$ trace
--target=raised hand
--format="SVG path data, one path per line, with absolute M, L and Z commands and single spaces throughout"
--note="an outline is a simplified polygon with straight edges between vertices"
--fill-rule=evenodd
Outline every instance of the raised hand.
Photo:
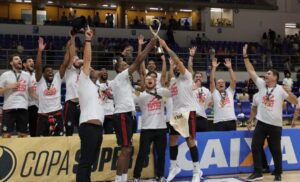
M 217 58 L 213 58 L 212 61 L 212 66 L 213 68 L 217 68 L 218 67 L 220 63 L 217 62 Z
M 224 65 L 229 69 L 233 68 L 232 67 L 231 60 L 230 58 L 225 58 L 225 62 Z
M 43 51 L 45 49 L 46 45 L 44 42 L 44 39 L 41 37 L 39 37 L 38 44 L 38 49 L 39 51 Z
M 174 60 L 173 62 L 172 58 L 169 58 L 169 62 L 170 66 L 173 66 L 174 64 Z
M 85 40 L 91 40 L 93 36 L 93 31 L 88 27 L 86 31 L 85 32 Z
M 195 57 L 194 56 L 196 52 L 197 48 L 197 47 L 191 47 L 193 48 L 189 48 L 189 56 Z
M 166 47 L 167 46 L 166 42 L 162 39 L 159 39 L 160 46 L 162 47 Z
M 247 54 L 247 50 L 248 46 L 246 43 L 243 47 L 243 56 L 245 57 L 249 56 Z
M 138 43 L 139 45 L 143 45 L 148 42 L 146 41 L 144 41 L 144 36 L 143 35 L 139 35 L 138 38 Z

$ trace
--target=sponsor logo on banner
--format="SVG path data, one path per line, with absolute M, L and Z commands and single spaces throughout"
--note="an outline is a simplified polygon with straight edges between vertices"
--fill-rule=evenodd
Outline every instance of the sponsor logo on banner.
M 251 150 L 251 145 L 252 139 L 249 131 L 241 131 L 237 132 L 220 132 L 216 133 L 212 132 L 206 133 L 198 133 L 196 142 L 199 152 L 200 166 L 205 175 L 222 174 L 227 174 L 241 172 L 252 172 L 253 168 L 253 158 Z M 295 134 L 290 136 L 282 136 L 281 142 L 283 169 L 287 170 L 296 169 L 300 169 L 299 159 L 296 158 L 300 156 L 300 149 L 299 144 L 295 142 Z M 193 165 L 188 146 L 184 140 L 181 140 L 179 146 L 179 150 L 177 159 L 179 167 L 184 170 L 178 175 L 183 177 L 191 175 L 191 171 L 193 170 Z M 264 148 L 267 155 L 268 163 L 269 165 L 273 166 L 274 162 L 270 153 L 267 142 L 265 142 Z M 165 169 L 169 168 L 167 160 L 167 165 Z M 297 135 L 299 135 L 299 129 Z
M 16 168 L 17 163 L 15 154 L 14 154 L 12 150 L 4 146 L 0 146 L 0 165 L 2 166 L 0 170 L 0 181 L 6 181 L 10 179 L 10 178 L 14 172 Z

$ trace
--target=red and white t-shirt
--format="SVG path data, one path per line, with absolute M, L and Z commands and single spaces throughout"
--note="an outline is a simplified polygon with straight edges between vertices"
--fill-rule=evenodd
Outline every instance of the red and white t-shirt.
M 58 71 L 54 76 L 53 80 L 51 84 L 48 89 L 48 87 L 45 78 L 42 76 L 40 80 L 37 83 L 37 92 L 39 100 L 39 108 L 38 113 L 47 113 L 57 111 L 62 109 L 61 100 L 61 86 L 62 80 Z
M 230 88 L 232 87 L 228 87 L 222 95 L 221 94 L 216 88 L 212 94 L 214 105 L 214 123 L 223 122 L 225 121 L 236 120 L 236 117 L 234 107 L 234 95 L 235 91 Z
M 78 97 L 78 83 L 79 79 L 80 69 L 76 69 L 73 65 L 68 69 L 66 70 L 64 80 L 65 78 L 66 88 L 66 94 L 65 101 L 71 100 L 73 99 L 77 99 Z
M 275 126 L 282 127 L 282 119 L 283 101 L 288 97 L 288 93 L 282 88 L 282 86 L 277 84 L 276 86 L 271 88 L 267 88 L 264 80 L 260 78 L 257 78 L 255 82 L 256 85 L 259 90 L 258 95 L 258 102 L 259 100 L 257 114 L 256 116 L 257 120 L 258 120 L 267 124 L 273 125 Z
M 28 107 L 29 92 L 28 89 L 29 88 L 33 86 L 31 80 L 30 74 L 24 71 L 19 72 L 21 73 L 16 74 L 14 71 L 10 70 L 10 71 L 5 72 L 1 75 L 0 80 L 0 87 L 3 88 L 10 84 L 14 84 L 14 83 L 18 82 L 18 85 L 17 90 L 10 90 L 4 93 L 4 101 L 3 110 L 14 109 L 27 109 Z
M 104 115 L 113 115 L 114 111 L 114 103 L 112 90 L 111 85 L 112 81 L 107 81 L 107 83 L 99 83 L 98 81 L 99 88 L 100 86 L 100 91 L 102 92 L 103 102 L 104 111 Z
M 80 124 L 84 123 L 90 120 L 99 120 L 103 124 L 104 118 L 103 102 L 98 85 L 94 84 L 91 80 L 89 76 L 87 75 L 82 71 L 80 74 L 79 78 L 78 89 L 79 100 L 81 112 L 80 117 Z
M 170 84 L 169 89 L 171 93 L 173 101 L 173 112 L 185 112 L 196 111 L 196 107 L 197 103 L 193 92 L 193 85 L 192 74 L 186 69 L 185 73 L 184 75 L 180 74 L 178 78 L 172 78 Z
M 207 88 L 203 87 L 198 87 L 200 88 L 197 88 L 193 91 L 196 98 L 198 105 L 197 103 L 196 110 L 197 108 L 196 113 L 199 116 L 203 116 L 201 117 L 207 118 L 207 116 L 205 110 L 206 110 L 211 99 L 211 94 L 209 90 Z
M 114 98 L 115 108 L 114 113 L 118 113 L 133 112 L 135 111 L 135 105 L 133 100 L 133 96 L 131 82 L 130 83 L 128 68 L 117 75 L 114 79 L 111 85 L 114 96 Z
M 142 113 L 141 120 L 141 129 L 163 129 L 167 127 L 166 124 L 164 112 L 164 103 L 163 98 L 158 98 L 145 91 L 138 96 L 134 96 L 134 98 L 135 102 L 139 105 Z M 159 88 L 157 89 L 156 90 L 156 94 L 162 97 L 170 97 L 171 95 L 170 91 L 168 89 L 164 88 Z M 155 89 L 151 91 L 148 92 L 155 93 Z

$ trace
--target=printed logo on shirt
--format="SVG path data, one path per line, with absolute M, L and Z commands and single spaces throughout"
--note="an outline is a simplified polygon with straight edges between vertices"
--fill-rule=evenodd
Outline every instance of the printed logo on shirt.
M 156 110 L 160 110 L 161 108 L 161 101 L 159 100 L 155 97 L 151 100 L 150 101 L 147 105 L 147 108 L 148 112 Z
M 80 77 L 79 73 L 76 78 L 76 79 L 75 83 L 78 84 L 79 80 L 79 75 Z
M 176 83 L 173 83 L 171 86 L 170 90 L 171 92 L 172 97 L 173 96 L 177 96 L 178 94 L 178 89 Z
M 51 96 L 56 95 L 57 90 L 54 86 L 53 88 L 53 84 L 49 89 L 45 89 L 43 93 L 44 93 L 45 96 Z
M 37 88 L 37 84 L 35 80 L 32 80 L 32 88 L 35 92 Z
M 262 101 L 263 105 L 266 107 L 272 108 L 274 105 L 275 100 L 274 95 L 270 95 L 269 98 L 267 96 L 263 96 Z
M 199 104 L 204 105 L 207 97 L 207 94 L 203 93 L 201 94 L 197 94 L 197 99 Z
M 225 106 L 230 104 L 230 100 L 228 96 L 226 95 L 223 100 L 221 97 L 220 103 L 220 107 L 223 107 L 221 108 L 225 107 Z
M 26 90 L 26 86 L 27 84 L 26 80 L 20 79 L 18 83 L 17 91 L 24 92 Z

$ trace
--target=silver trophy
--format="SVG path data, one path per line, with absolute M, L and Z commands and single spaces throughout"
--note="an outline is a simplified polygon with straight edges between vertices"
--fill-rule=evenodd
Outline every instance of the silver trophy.
M 160 30 L 161 26 L 161 24 L 160 20 L 156 19 L 152 19 L 151 24 L 150 23 L 149 28 L 151 32 L 154 36 L 155 37 L 159 39 L 161 39 L 158 34 Z M 156 53 L 159 57 L 160 56 L 164 54 L 163 48 L 159 46 L 156 46 Z M 154 24 L 152 23 L 156 21 L 158 23 L 158 27 L 156 31 L 154 30 L 153 29 L 151 25 Z

